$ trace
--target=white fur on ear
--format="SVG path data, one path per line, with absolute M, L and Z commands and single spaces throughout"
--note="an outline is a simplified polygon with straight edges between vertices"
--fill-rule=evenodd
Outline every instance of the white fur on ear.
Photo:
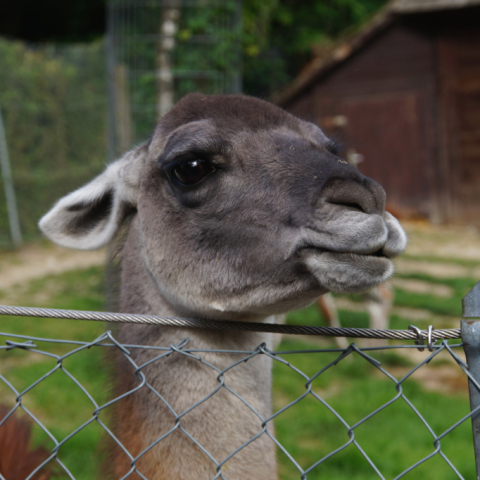
M 52 209 L 39 221 L 39 227 L 46 236 L 56 243 L 64 247 L 88 250 L 100 248 L 111 240 L 120 226 L 128 209 L 136 206 L 142 165 L 147 151 L 146 144 L 136 149 L 126 153 L 123 157 L 111 164 L 102 174 L 86 185 L 59 200 Z

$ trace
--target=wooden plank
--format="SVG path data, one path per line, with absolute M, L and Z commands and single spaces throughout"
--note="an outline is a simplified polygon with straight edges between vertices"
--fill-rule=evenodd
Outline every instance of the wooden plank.
M 480 33 L 475 30 L 460 30 L 452 28 L 444 32 L 439 41 L 440 78 L 442 102 L 443 130 L 445 137 L 448 171 L 451 182 L 450 188 L 452 197 L 450 219 L 457 222 L 472 223 L 480 224 L 480 217 L 477 213 L 480 209 L 480 154 Z

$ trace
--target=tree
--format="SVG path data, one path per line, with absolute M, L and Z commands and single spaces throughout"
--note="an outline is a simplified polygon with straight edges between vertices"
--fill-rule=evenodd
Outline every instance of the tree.
M 243 35 L 244 51 L 244 62 L 243 79 L 245 92 L 254 96 L 268 97 L 276 90 L 293 79 L 304 65 L 312 58 L 315 46 L 334 41 L 344 30 L 354 28 L 363 22 L 385 4 L 388 0 L 304 0 L 300 2 L 296 0 L 244 0 L 244 31 Z
M 385 4 L 386 0 L 243 0 L 243 26 L 241 37 L 243 48 L 243 84 L 245 93 L 266 98 L 293 79 L 306 62 L 312 58 L 316 46 L 335 40 L 342 31 L 356 27 Z M 18 0 L 14 2 L 2 2 L 0 9 L 0 35 L 14 36 L 31 42 L 48 41 L 62 42 L 81 41 L 88 41 L 104 34 L 106 21 L 105 12 L 106 0 L 72 0 L 68 2 L 61 0 Z M 195 27 L 184 30 L 178 29 L 179 40 Z M 186 62 L 200 62 L 182 51 Z M 228 0 L 222 0 L 221 4 L 226 4 Z

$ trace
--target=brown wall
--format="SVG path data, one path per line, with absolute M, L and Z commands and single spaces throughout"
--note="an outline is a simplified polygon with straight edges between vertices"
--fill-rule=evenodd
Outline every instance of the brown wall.
M 290 112 L 299 117 L 310 122 L 317 123 L 317 116 L 315 106 L 312 100 L 313 100 L 315 87 L 313 87 L 305 91 L 291 103 L 284 107 Z
M 445 166 L 449 181 L 447 186 L 450 200 L 447 206 L 450 219 L 454 221 L 458 219 L 468 223 L 480 224 L 480 32 L 478 28 L 474 30 L 446 30 L 439 39 L 439 77 L 442 120 L 441 129 L 442 152 L 441 159 Z

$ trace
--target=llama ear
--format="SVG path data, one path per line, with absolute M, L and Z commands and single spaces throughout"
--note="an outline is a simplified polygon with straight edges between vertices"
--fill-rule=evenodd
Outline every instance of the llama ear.
M 108 243 L 114 236 L 129 210 L 136 207 L 142 167 L 147 154 L 147 144 L 127 153 L 118 160 L 108 166 L 102 174 L 86 185 L 59 200 L 55 205 L 39 222 L 39 227 L 46 236 L 61 246 L 87 250 L 99 248 Z

